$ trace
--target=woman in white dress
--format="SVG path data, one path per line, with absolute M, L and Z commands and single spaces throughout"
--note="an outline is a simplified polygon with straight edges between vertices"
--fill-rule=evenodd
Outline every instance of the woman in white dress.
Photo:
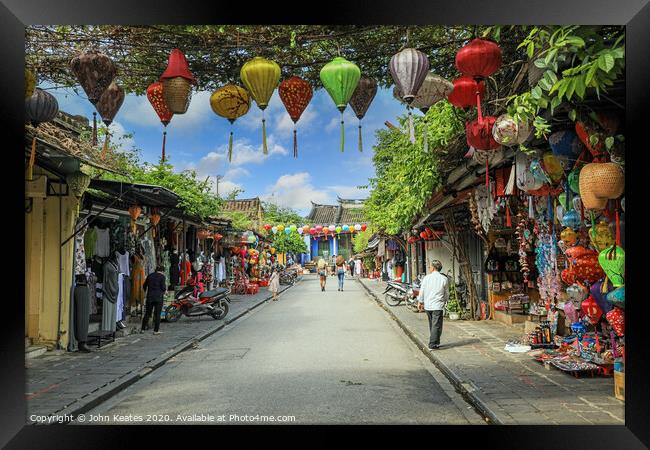
M 279 273 L 277 269 L 273 269 L 271 276 L 270 275 L 269 289 L 273 294 L 273 301 L 277 301 L 277 295 L 279 290 L 280 284 L 279 282 L 280 278 Z

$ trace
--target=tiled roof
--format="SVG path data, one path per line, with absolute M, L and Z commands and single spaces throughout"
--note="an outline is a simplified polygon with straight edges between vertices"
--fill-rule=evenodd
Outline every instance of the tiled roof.
M 223 206 L 223 211 L 236 211 L 244 213 L 252 218 L 256 219 L 261 203 L 259 197 L 249 199 L 225 200 Z
M 354 224 L 364 222 L 365 220 L 363 209 L 359 208 L 351 208 L 343 207 L 338 221 L 343 224 L 354 225 Z
M 318 205 L 312 203 L 312 209 L 306 219 L 314 224 L 336 224 L 336 220 L 338 213 L 338 206 L 332 205 Z
M 357 223 L 365 222 L 363 210 L 363 200 L 343 200 L 339 198 L 339 205 L 320 205 L 312 202 L 312 209 L 306 219 L 314 224 L 326 224 L 345 225 L 343 224 L 353 225 Z

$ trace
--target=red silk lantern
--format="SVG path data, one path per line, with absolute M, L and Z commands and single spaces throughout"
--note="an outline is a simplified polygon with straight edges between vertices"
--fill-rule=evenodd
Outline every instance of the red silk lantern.
M 321 232 L 323 229 L 324 228 L 320 225 L 317 225 L 315 228 L 317 232 Z
M 312 227 L 312 228 L 309 229 L 309 233 L 312 235 L 314 235 L 316 233 L 316 229 Z
M 166 105 L 163 90 L 163 84 L 158 81 L 151 84 L 147 89 L 146 93 L 149 101 L 164 127 L 163 135 L 162 154 L 162 161 L 165 162 L 166 127 L 173 117 L 173 114 Z
M 625 332 L 625 327 L 624 312 L 619 308 L 615 307 L 607 313 L 605 317 L 612 327 L 618 337 L 624 336 Z
M 482 118 L 483 120 L 478 119 L 471 122 L 466 126 L 466 136 L 468 145 L 478 150 L 489 151 L 498 149 L 501 145 L 495 141 L 492 133 L 492 129 L 497 118 L 493 116 L 487 116 Z
M 409 236 L 409 238 L 407 240 L 408 243 L 412 244 L 414 243 L 418 240 L 417 236 Z
M 361 230 L 364 231 L 367 229 L 367 225 L 365 224 L 361 224 Z
M 589 320 L 591 324 L 597 324 L 599 321 L 603 313 L 601 309 L 598 305 L 594 298 L 590 295 L 589 297 L 582 302 L 581 306 L 583 311 Z
M 423 231 L 419 233 L 420 238 L 424 240 L 428 239 L 427 238 L 427 233 L 424 231 Z
M 272 227 L 272 225 L 268 224 L 266 224 L 262 227 L 267 231 L 269 231 Z
M 500 67 L 502 63 L 502 52 L 499 46 L 495 42 L 480 38 L 476 38 L 462 48 L 457 52 L 455 60 L 456 66 L 461 73 L 479 79 L 485 78 L 495 73 Z
M 280 98 L 294 123 L 294 158 L 297 158 L 297 137 L 296 124 L 309 103 L 313 95 L 312 88 L 308 82 L 296 76 L 294 76 L 280 83 L 278 90 Z
M 467 108 L 477 106 L 477 90 L 481 96 L 485 95 L 485 83 L 482 81 L 478 82 L 469 76 L 462 76 L 453 81 L 454 88 L 448 97 L 449 102 L 456 107 L 461 108 Z
M 218 233 L 216 233 L 213 235 L 213 239 L 216 241 L 220 241 L 223 237 L 224 236 Z

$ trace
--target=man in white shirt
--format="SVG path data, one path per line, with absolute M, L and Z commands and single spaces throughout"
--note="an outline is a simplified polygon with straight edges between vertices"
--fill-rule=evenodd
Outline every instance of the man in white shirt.
M 448 300 L 448 277 L 441 273 L 442 265 L 438 259 L 431 262 L 431 273 L 425 276 L 422 281 L 418 297 L 418 307 L 419 311 L 426 311 L 429 322 L 430 334 L 429 349 L 434 350 L 439 348 L 443 322 L 443 309 Z

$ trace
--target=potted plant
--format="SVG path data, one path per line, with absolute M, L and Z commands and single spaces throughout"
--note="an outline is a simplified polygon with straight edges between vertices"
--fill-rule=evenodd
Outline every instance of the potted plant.
M 460 304 L 458 301 L 455 285 L 452 280 L 449 284 L 449 299 L 447 303 L 446 307 L 450 320 L 459 320 L 462 309 Z

